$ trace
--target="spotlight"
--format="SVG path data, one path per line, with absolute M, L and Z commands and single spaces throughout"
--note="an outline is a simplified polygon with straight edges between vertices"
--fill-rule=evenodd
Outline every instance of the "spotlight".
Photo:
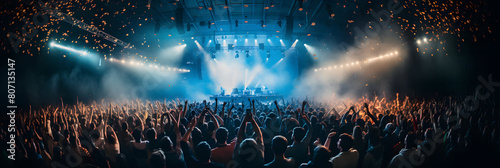
M 110 58 L 110 61 L 113 62 L 114 58 Z
M 421 44 L 421 41 L 419 40 L 417 40 L 417 44 Z
M 85 51 L 82 51 L 74 49 L 75 48 L 68 47 L 54 43 L 55 42 L 51 42 L 50 45 L 52 47 L 62 49 L 75 53 L 80 54 L 84 56 L 88 55 L 89 54 Z
M 304 44 L 304 46 L 307 46 L 307 44 Z
M 359 64 L 359 61 L 357 61 L 356 64 Z
M 123 63 L 125 63 L 125 60 L 120 61 Z
M 426 42 L 427 42 L 427 38 L 424 38 L 423 41 Z
M 399 53 L 396 51 L 395 54 L 396 55 Z

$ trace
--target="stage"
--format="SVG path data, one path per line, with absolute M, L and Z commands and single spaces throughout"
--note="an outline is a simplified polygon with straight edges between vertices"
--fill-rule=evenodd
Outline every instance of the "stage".
M 253 100 L 257 100 L 263 102 L 268 101 L 272 101 L 276 100 L 283 99 L 283 96 L 281 95 L 260 95 L 262 96 L 254 95 L 244 95 L 232 96 L 228 95 L 224 96 L 218 95 L 213 95 L 215 96 L 210 96 L 210 100 L 215 100 L 216 97 L 218 100 L 219 101 L 228 101 L 226 102 L 233 101 L 238 101 L 236 102 L 243 101 L 247 101 L 248 99 Z

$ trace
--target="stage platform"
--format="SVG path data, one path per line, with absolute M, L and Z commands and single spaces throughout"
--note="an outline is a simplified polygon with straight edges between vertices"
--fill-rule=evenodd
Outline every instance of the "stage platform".
M 248 101 L 248 99 L 253 100 L 264 101 L 262 102 L 268 101 L 272 101 L 276 100 L 283 99 L 283 96 L 281 95 L 242 95 L 234 96 L 226 95 L 228 96 L 213 95 L 215 96 L 210 96 L 210 100 L 215 100 L 216 97 L 220 103 L 221 102 L 226 101 L 226 102 L 233 101 L 238 101 L 236 102 L 243 101 Z

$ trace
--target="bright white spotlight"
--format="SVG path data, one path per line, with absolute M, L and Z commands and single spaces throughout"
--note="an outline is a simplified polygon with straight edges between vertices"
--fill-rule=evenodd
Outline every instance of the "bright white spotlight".
M 421 44 L 421 41 L 419 40 L 417 40 L 417 44 Z
M 125 60 L 120 61 L 123 63 L 125 63 Z
M 285 44 L 281 38 L 280 41 L 281 46 L 285 46 Z
M 272 40 L 268 39 L 266 40 L 270 41 Z
M 175 50 L 178 52 L 182 52 L 187 45 L 188 44 L 181 44 L 183 45 L 175 46 Z
M 390 53 L 391 57 L 393 54 L 394 53 Z
M 356 64 L 359 64 L 359 61 L 357 61 Z
M 53 42 L 51 42 L 50 45 L 52 47 L 58 48 L 70 51 L 71 52 L 72 52 L 83 55 L 84 56 L 88 55 L 89 54 L 85 51 L 81 51 L 68 47 L 57 44 Z
M 304 46 L 307 46 L 307 44 L 304 44 Z
M 298 40 L 299 39 L 295 40 L 292 44 L 290 48 L 295 48 L 298 41 Z
M 114 58 L 110 58 L 110 61 L 113 62 Z
M 427 38 L 424 38 L 423 41 L 426 42 L 427 42 Z
M 395 55 L 399 54 L 397 53 L 399 52 L 395 51 Z
M 294 40 L 297 41 L 298 41 L 298 39 Z

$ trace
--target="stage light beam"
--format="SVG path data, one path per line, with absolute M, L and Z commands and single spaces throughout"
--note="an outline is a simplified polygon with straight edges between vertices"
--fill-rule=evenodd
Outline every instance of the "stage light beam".
M 63 49 L 68 51 L 72 52 L 85 56 L 86 56 L 89 54 L 85 51 L 83 51 L 77 50 L 73 48 L 60 45 L 53 42 L 51 42 L 50 45 L 52 47 Z
M 298 41 L 298 40 L 297 38 L 291 46 L 291 48 L 295 48 Z

